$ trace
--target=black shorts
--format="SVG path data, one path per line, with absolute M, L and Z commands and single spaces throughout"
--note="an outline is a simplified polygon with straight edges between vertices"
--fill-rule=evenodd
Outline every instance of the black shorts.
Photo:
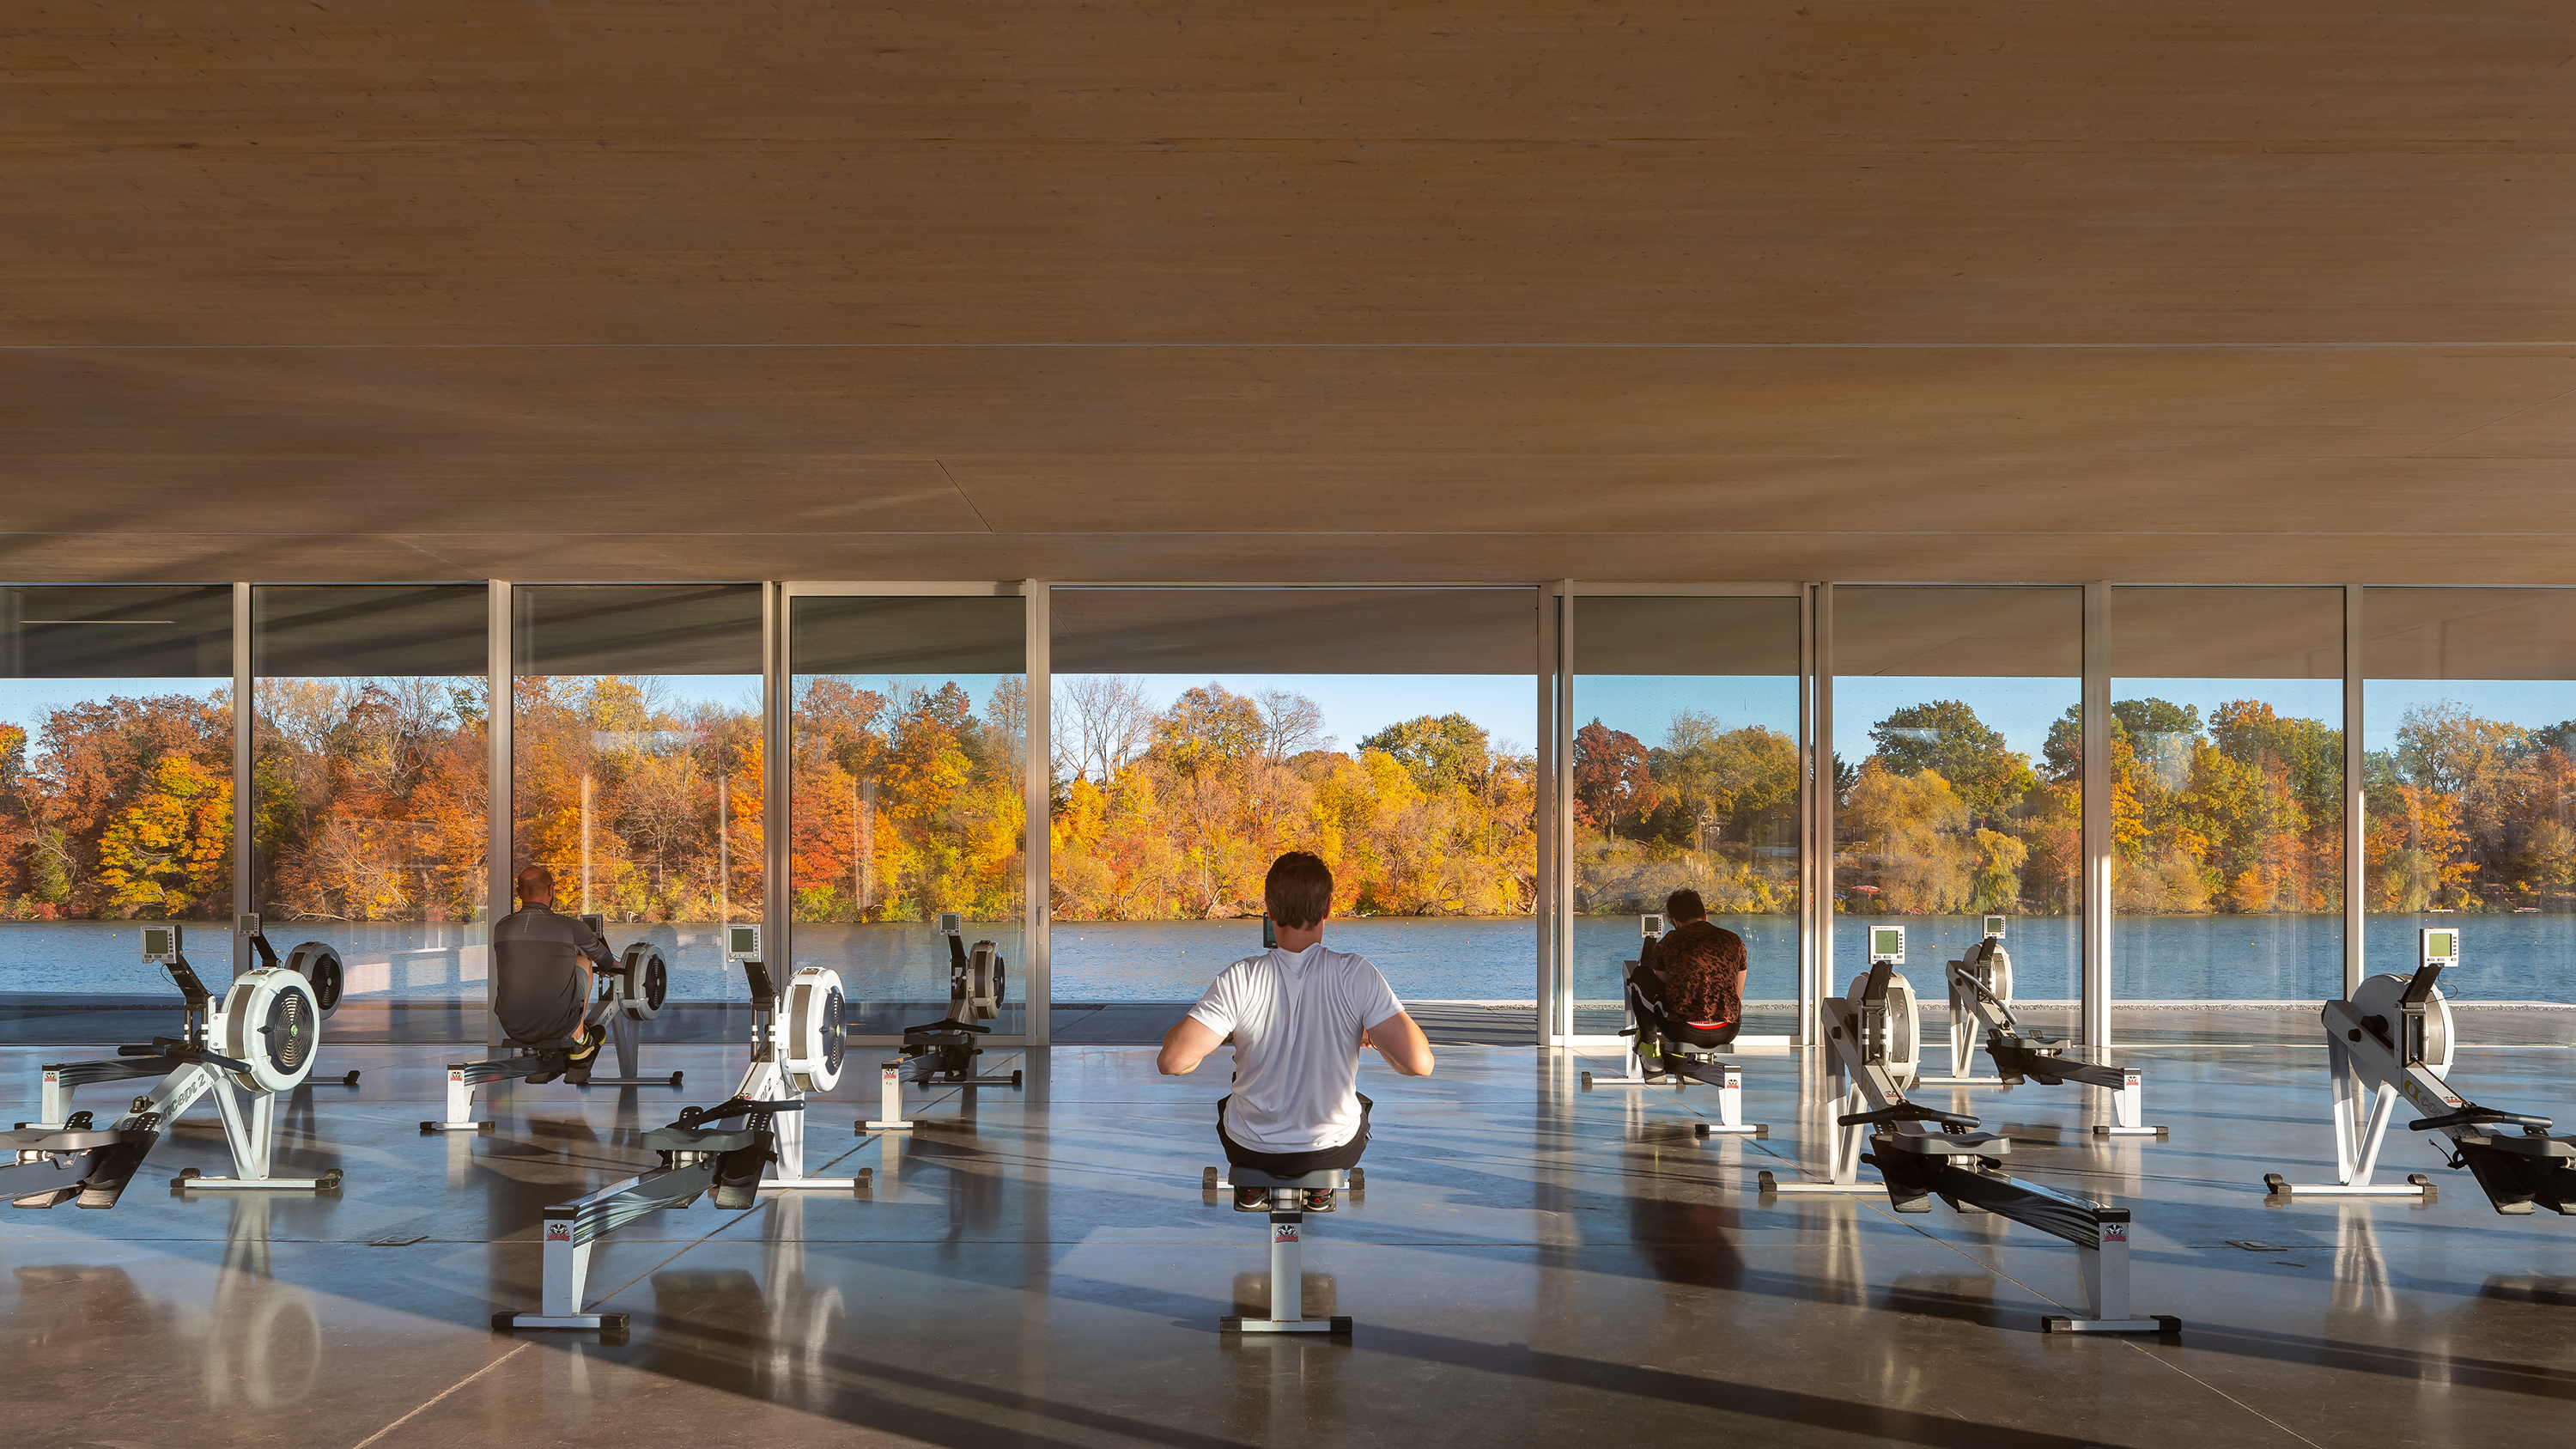
M 1218 1128 L 1223 1149 L 1229 1165 L 1254 1168 L 1279 1176 L 1296 1176 L 1318 1171 L 1345 1170 L 1358 1164 L 1370 1138 L 1369 1115 L 1374 1103 L 1364 1095 L 1357 1095 L 1362 1108 L 1362 1121 L 1350 1142 L 1338 1146 L 1291 1153 L 1267 1153 L 1241 1146 L 1225 1131 L 1225 1109 L 1230 1096 L 1218 1102 Z
M 495 1011 L 506 1039 L 524 1046 L 543 1046 L 559 1040 L 577 1038 L 583 1031 L 587 1002 L 580 996 L 577 976 L 566 984 L 558 999 L 505 999 Z

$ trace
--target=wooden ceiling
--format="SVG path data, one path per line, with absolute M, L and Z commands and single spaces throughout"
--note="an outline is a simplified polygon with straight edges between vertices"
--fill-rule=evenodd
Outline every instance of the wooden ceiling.
M 2576 28 L 2563 5 L 1747 3 L 1473 6 L 1418 0 L 1171 8 L 954 0 L 925 7 L 622 0 L 19 1 L 0 26 L 0 577 L 33 581 L 792 578 L 1422 581 L 1777 579 L 2576 583 L 2567 540 L 2576 439 Z

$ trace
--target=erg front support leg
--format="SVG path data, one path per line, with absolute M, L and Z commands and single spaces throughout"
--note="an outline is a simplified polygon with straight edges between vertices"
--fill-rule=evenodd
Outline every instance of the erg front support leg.
M 797 1189 L 818 1190 L 847 1190 L 853 1192 L 872 1183 L 873 1169 L 862 1168 L 855 1176 L 826 1178 L 808 1177 L 804 1171 L 805 1149 L 805 1112 L 779 1112 L 771 1119 L 771 1131 L 776 1160 L 774 1164 L 775 1175 L 757 1184 L 760 1191 Z
M 860 1124 L 864 1131 L 900 1131 L 912 1129 L 915 1124 L 903 1116 L 901 1097 L 902 1074 L 905 1061 L 900 1057 L 884 1062 L 881 1067 L 881 1117 Z
M 2147 1333 L 2174 1334 L 2181 1330 L 2180 1318 L 2167 1315 L 2135 1316 L 2130 1297 L 2129 1210 L 2121 1208 L 2104 1208 L 2096 1210 L 2094 1245 L 2078 1245 L 2082 1282 L 2089 1316 L 2044 1315 L 2043 1332 Z
M 2128 1136 L 2166 1138 L 2169 1134 L 2167 1127 L 2146 1125 L 2143 1121 L 2143 1086 L 2141 1073 L 2134 1069 L 2121 1069 L 2122 1084 L 2110 1092 L 2113 1123 L 2095 1125 L 2092 1132 L 2097 1136 Z
M 446 1083 L 446 1112 L 443 1120 L 419 1122 L 422 1134 L 450 1132 L 490 1133 L 495 1128 L 491 1120 L 475 1120 L 472 1114 L 476 1076 L 472 1064 L 450 1063 Z
M 240 1100 L 241 1094 L 229 1080 L 215 1084 L 212 1090 L 234 1165 L 233 1177 L 204 1177 L 194 1169 L 185 1169 L 170 1185 L 181 1190 L 254 1190 L 335 1191 L 343 1181 L 342 1169 L 333 1168 L 317 1177 L 281 1178 L 272 1176 L 277 1132 L 274 1094 L 250 1092 L 251 1102 L 246 1112 Z
M 1749 1124 L 1743 1121 L 1742 1068 L 1734 1062 L 1712 1063 L 1719 1068 L 1719 1119 L 1715 1122 L 1695 1123 L 1695 1135 L 1703 1138 L 1715 1135 L 1730 1135 L 1768 1138 L 1768 1124 Z
M 541 1310 L 536 1314 L 504 1312 L 492 1315 L 495 1330 L 532 1329 L 591 1329 L 623 1332 L 629 1325 L 629 1314 L 583 1311 L 595 1241 L 580 1224 L 578 1203 L 547 1207 L 542 1230 Z
M 2300 1195 L 2435 1200 L 2437 1194 L 2427 1174 L 2409 1174 L 2403 1184 L 2377 1184 L 2372 1181 L 2380 1148 L 2393 1118 L 2398 1092 L 2393 1082 L 2367 1086 L 2343 1043 L 2329 1039 L 2334 1091 L 2332 1116 L 2335 1139 L 2337 1181 L 2329 1183 L 2290 1183 L 2279 1173 L 2264 1174 L 2267 1196 L 2284 1203 Z
M 1775 1173 L 1766 1169 L 1757 1175 L 1758 1192 L 1765 1195 L 1793 1196 L 1814 1195 L 1868 1195 L 1885 1191 L 1883 1184 L 1860 1182 L 1857 1177 L 1865 1129 L 1844 1126 L 1836 1119 L 1841 1115 L 1860 1112 L 1869 1106 L 1863 1093 L 1854 1085 L 1842 1093 L 1840 1111 L 1828 1117 L 1826 1129 L 1830 1134 L 1828 1177 L 1821 1181 L 1779 1182 Z

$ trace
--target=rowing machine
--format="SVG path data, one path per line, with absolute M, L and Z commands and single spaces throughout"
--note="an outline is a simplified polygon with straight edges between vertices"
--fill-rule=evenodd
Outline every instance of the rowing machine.
M 2460 959 L 2460 931 L 2446 926 L 2420 931 L 2418 970 L 2411 976 L 2371 976 L 2347 1000 L 2326 1002 L 2320 1012 L 2331 1057 L 2337 1178 L 2329 1183 L 2290 1183 L 2278 1172 L 2264 1175 L 2268 1197 L 2285 1203 L 2301 1195 L 2432 1200 L 2438 1195 L 2427 1174 L 2409 1174 L 2402 1185 L 2374 1182 L 2378 1159 L 2401 1097 L 2426 1115 L 2408 1122 L 2410 1131 L 2437 1133 L 2448 1139 L 2447 1167 L 2466 1167 L 2500 1215 L 2529 1215 L 2537 1204 L 2562 1214 L 2576 1212 L 2576 1137 L 2550 1135 L 2551 1119 L 2478 1106 L 2460 1097 L 2446 1082 L 2455 1042 L 2450 1011 L 2436 981 Z
M 170 1047 L 203 1040 L 207 1029 L 203 1016 L 214 999 L 210 994 L 192 999 L 183 992 L 183 1018 L 178 1038 L 155 1038 L 151 1044 L 120 1046 L 117 1057 L 41 1065 L 39 1119 L 15 1124 L 20 1129 L 61 1130 L 73 1115 L 72 1096 L 79 1086 L 162 1077 L 187 1064 L 187 1057 L 170 1055 Z M 340 995 L 339 956 L 327 945 L 318 941 L 303 943 L 282 964 L 265 940 L 256 934 L 257 917 L 245 917 L 264 969 L 284 969 L 304 975 L 313 989 L 318 1020 L 328 1019 Z M 359 1073 L 350 1070 L 340 1083 L 355 1087 Z M 154 952 L 144 958 L 157 963 L 164 954 L 176 954 L 175 945 L 170 953 Z M 184 928 L 173 926 L 165 929 L 178 934 Z
M 618 1076 L 588 1075 L 569 1060 L 580 1043 L 575 1037 L 525 1047 L 509 1055 L 477 1062 L 450 1062 L 447 1073 L 445 1118 L 420 1122 L 421 1133 L 494 1131 L 494 1121 L 473 1118 L 474 1090 L 491 1082 L 524 1080 L 535 1086 L 561 1078 L 574 1086 L 682 1086 L 684 1073 L 676 1070 L 666 1076 L 638 1074 L 641 1024 L 655 1018 L 668 1000 L 668 965 L 658 948 L 646 940 L 628 946 L 617 970 L 597 972 L 596 995 L 584 1013 L 582 1030 L 604 1025 L 618 1056 Z M 600 916 L 582 917 L 596 933 L 602 923 Z
M 756 1190 L 815 1189 L 856 1189 L 868 1182 L 873 1172 L 864 1169 L 857 1177 L 813 1178 L 804 1173 L 806 1124 L 802 1111 L 806 1092 L 825 1093 L 837 1086 L 845 1056 L 845 999 L 840 976 L 828 968 L 808 966 L 794 972 L 782 997 L 763 961 L 743 961 L 753 998 L 752 1061 L 735 1095 L 738 1101 L 793 1101 L 797 1106 L 775 1120 L 772 1162 L 777 1175 L 758 1182 Z
M 2140 1071 L 2065 1055 L 2067 1042 L 2024 1032 L 2012 1013 L 2013 977 L 2010 957 L 2003 947 L 2006 917 L 1991 915 L 1984 917 L 1985 937 L 1962 958 L 1948 962 L 1950 1076 L 1922 1078 L 1923 1085 L 1962 1087 L 2017 1086 L 2027 1079 L 2049 1087 L 2069 1082 L 2101 1088 L 2110 1094 L 2114 1122 L 2093 1126 L 2095 1136 L 2168 1137 L 2168 1128 L 2143 1124 L 2143 1080 Z M 1980 1037 L 1999 1074 L 1990 1078 L 1970 1075 L 1971 1044 Z
M 115 1141 L 99 1145 L 79 1183 L 17 1198 L 14 1206 L 51 1208 L 76 1197 L 81 1208 L 112 1209 L 169 1122 L 210 1094 L 216 1105 L 235 1170 L 232 1177 L 209 1177 L 187 1168 L 170 1185 L 181 1190 L 271 1189 L 336 1191 L 343 1174 L 336 1168 L 312 1178 L 274 1177 L 277 1095 L 299 1086 L 310 1074 L 321 1019 L 309 981 L 292 971 L 265 967 L 237 976 L 219 1007 L 183 955 L 180 926 L 160 925 L 143 929 L 144 960 L 162 965 L 185 1000 L 189 1032 L 181 1039 L 157 1038 L 151 1047 L 123 1049 L 170 1059 L 161 1083 L 114 1125 Z
M 296 946 L 281 960 L 264 935 L 261 916 L 254 914 L 240 916 L 236 930 L 250 945 L 265 969 L 285 969 L 304 977 L 312 988 L 320 1018 L 327 1021 L 340 1004 L 344 991 L 346 975 L 341 956 L 333 947 L 319 940 L 309 940 Z M 336 1079 L 337 1086 L 358 1087 L 361 1071 L 350 1069 Z M 308 1084 L 321 1082 L 320 1076 L 308 1078 Z
M 1588 1092 L 1597 1087 L 1640 1087 L 1670 1084 L 1678 1091 L 1692 1080 L 1719 1088 L 1719 1121 L 1694 1123 L 1695 1136 L 1736 1135 L 1768 1138 L 1768 1124 L 1746 1124 L 1742 1118 L 1742 1070 L 1739 1064 L 1723 1059 L 1734 1033 L 1728 1030 L 1725 1043 L 1705 1044 L 1684 1039 L 1691 1030 L 1686 1023 L 1675 1024 L 1656 1000 L 1648 1000 L 1647 982 L 1653 981 L 1655 954 L 1664 926 L 1664 916 L 1651 914 L 1640 916 L 1641 941 L 1639 958 L 1622 963 L 1625 1023 L 1619 1035 L 1631 1039 L 1626 1074 L 1614 1077 L 1580 1072 L 1580 1089 Z M 1649 1073 L 1645 1062 L 1652 1046 L 1660 1072 Z
M 915 1086 L 1023 1086 L 1023 1072 L 1016 1068 L 1006 1076 L 978 1074 L 975 1062 L 983 1054 L 979 1042 L 992 1028 L 979 1023 L 995 1019 L 1006 996 L 1006 964 L 993 941 L 977 941 L 970 950 L 962 939 L 962 915 L 943 912 L 939 923 L 950 957 L 951 997 L 945 1018 L 904 1029 L 898 1055 L 881 1063 L 881 1117 L 859 1124 L 864 1131 L 910 1130 L 915 1124 L 903 1115 L 901 1100 L 902 1077 L 907 1067 L 915 1067 Z
M 1861 1163 L 1878 1168 L 1892 1208 L 1901 1213 L 1925 1213 L 1936 1196 L 1956 1211 L 1993 1213 L 2046 1232 L 2076 1245 L 2088 1314 L 2043 1315 L 2044 1332 L 2176 1333 L 2181 1321 L 2171 1316 L 2134 1316 L 2130 1299 L 2130 1210 L 2096 1203 L 2012 1177 L 2002 1169 L 2012 1143 L 2004 1135 L 1982 1130 L 1978 1119 L 1910 1102 L 1904 1088 L 1916 1077 L 1914 1001 L 1895 968 L 1903 963 L 1903 927 L 1871 926 L 1869 973 L 1855 979 L 1848 995 L 1821 1003 L 1836 1087 L 1845 1109 L 1836 1116 L 1830 1175 L 1824 1182 L 1779 1183 L 1769 1170 L 1758 1174 L 1759 1190 L 1765 1197 L 1853 1193 L 1874 1190 L 1856 1179 Z M 1861 1151 L 1864 1135 L 1873 1151 Z
M 642 1145 L 661 1154 L 660 1166 L 544 1211 L 542 1304 L 538 1313 L 495 1313 L 494 1329 L 626 1329 L 627 1314 L 584 1311 L 592 1249 L 604 1235 L 658 1209 L 689 1206 L 703 1194 L 719 1209 L 748 1210 L 763 1192 L 802 1190 L 857 1190 L 872 1180 L 871 1168 L 850 1177 L 818 1178 L 804 1175 L 806 1091 L 828 1091 L 837 1083 L 843 1058 L 844 998 L 838 973 L 817 966 L 797 970 L 782 998 L 764 962 L 744 959 L 753 1005 L 752 1061 L 735 1096 L 713 1109 L 685 1108 L 674 1124 L 643 1134 Z M 716 1126 L 739 1118 L 739 1127 Z

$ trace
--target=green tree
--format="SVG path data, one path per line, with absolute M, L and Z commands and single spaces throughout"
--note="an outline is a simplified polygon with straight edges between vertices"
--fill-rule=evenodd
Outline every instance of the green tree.
M 1925 769 L 1903 776 L 1888 769 L 1881 754 L 1865 759 L 1837 822 L 1837 829 L 1861 860 L 1877 910 L 1896 913 L 1948 913 L 1964 909 L 1976 894 L 1979 854 L 1964 799 L 1936 770 Z
M 1424 791 L 1435 793 L 1458 785 L 1472 785 L 1481 781 L 1491 765 L 1488 732 L 1461 714 L 1453 712 L 1439 717 L 1423 716 L 1393 724 L 1358 741 L 1361 751 L 1380 750 L 1400 761 Z
M 1794 805 L 1798 781 L 1796 744 L 1788 735 L 1759 726 L 1727 731 L 1713 715 L 1684 709 L 1675 715 L 1662 746 L 1651 753 L 1651 763 L 1659 797 L 1681 811 L 1690 822 L 1689 848 L 1707 849 L 1731 831 L 1735 840 L 1747 844 L 1758 823 Z
M 1900 708 L 1870 729 L 1876 757 L 1889 774 L 1908 778 L 1930 769 L 1947 782 L 1967 808 L 1973 821 L 1992 824 L 2006 817 L 2037 782 L 2028 757 L 2009 749 L 2001 733 L 1984 725 L 1967 704 L 1954 700 L 1937 700 L 1927 704 Z
M 2151 698 L 2113 701 L 2110 728 L 2113 744 L 2134 743 L 2138 738 L 2195 737 L 2202 728 L 2197 706 L 2178 705 L 2160 698 Z M 2051 726 L 2042 753 L 2043 768 L 2049 779 L 2062 782 L 2078 780 L 2081 770 L 2081 706 L 2070 706 Z

